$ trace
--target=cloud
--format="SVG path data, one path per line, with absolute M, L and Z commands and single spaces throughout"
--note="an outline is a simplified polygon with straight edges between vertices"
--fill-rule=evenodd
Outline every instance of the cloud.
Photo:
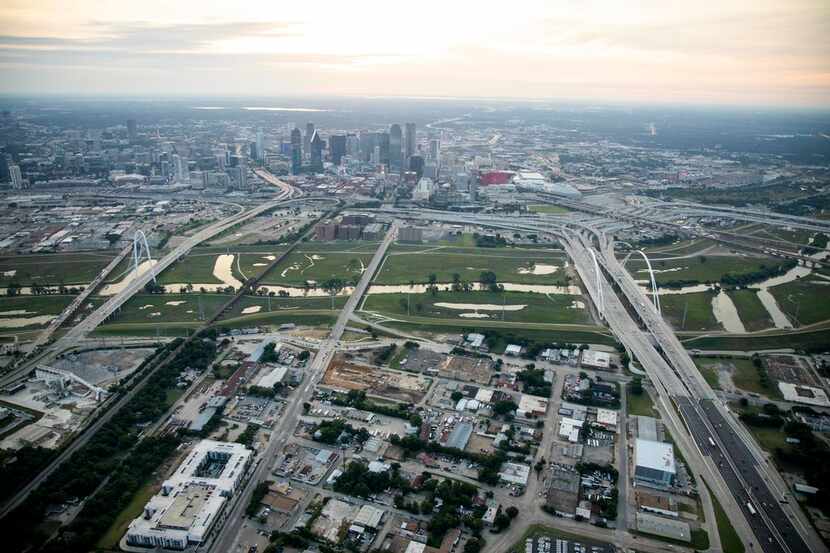
M 217 43 L 240 37 L 265 37 L 271 39 L 301 36 L 301 32 L 295 24 L 275 22 L 232 22 L 197 24 L 165 25 L 146 23 L 122 24 L 95 22 L 86 26 L 87 30 L 93 34 L 95 38 L 65 38 L 61 37 L 0 35 L 0 48 L 11 50 L 45 50 L 85 51 L 94 50 L 104 52 L 137 53 L 196 53 L 205 51 Z

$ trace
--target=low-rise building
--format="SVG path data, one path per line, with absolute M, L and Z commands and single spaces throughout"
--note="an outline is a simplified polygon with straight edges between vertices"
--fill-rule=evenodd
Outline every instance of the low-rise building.
M 641 512 L 637 512 L 636 516 L 637 530 L 644 533 L 651 534 L 675 540 L 686 542 L 691 542 L 691 530 L 688 523 L 678 520 L 664 518 L 652 514 Z
M 664 487 L 672 486 L 676 473 L 675 459 L 672 444 L 638 438 L 635 442 L 635 483 Z
M 194 448 L 169 479 L 164 482 L 161 489 L 145 506 L 143 514 L 131 522 L 125 534 L 128 545 L 182 550 L 189 546 L 203 543 L 219 518 L 229 499 L 237 489 L 250 464 L 252 452 L 241 444 L 202 440 Z

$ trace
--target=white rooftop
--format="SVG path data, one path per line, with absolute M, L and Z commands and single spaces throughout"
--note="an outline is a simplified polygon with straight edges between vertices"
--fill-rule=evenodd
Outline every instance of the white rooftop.
M 663 442 L 642 439 L 638 438 L 635 443 L 635 460 L 636 466 L 657 470 L 673 474 L 676 474 L 676 469 L 674 453 L 672 444 Z

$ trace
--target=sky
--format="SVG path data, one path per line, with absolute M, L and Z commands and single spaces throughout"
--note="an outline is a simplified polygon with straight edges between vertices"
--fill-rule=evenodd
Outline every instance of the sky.
M 360 0 L 193 1 L 1 0 L 0 11 L 0 94 L 155 96 L 370 96 L 519 98 L 572 101 L 830 107 L 830 1 L 826 0 L 641 0 L 419 0 L 415 2 Z

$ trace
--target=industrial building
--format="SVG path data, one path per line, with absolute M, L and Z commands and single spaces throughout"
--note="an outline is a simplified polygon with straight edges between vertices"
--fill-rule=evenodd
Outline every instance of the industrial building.
M 678 520 L 664 518 L 643 512 L 636 513 L 637 530 L 644 533 L 651 534 L 675 540 L 686 542 L 691 542 L 691 531 L 688 523 Z
M 222 513 L 229 499 L 238 488 L 250 464 L 252 452 L 241 444 L 202 440 L 179 466 L 171 477 L 163 483 L 160 492 L 151 498 L 145 506 L 143 514 L 131 522 L 126 533 L 126 543 L 133 546 L 152 547 L 181 550 L 189 546 L 204 542 Z
M 675 459 L 672 444 L 638 438 L 635 442 L 635 481 L 639 484 L 650 485 L 660 487 L 670 487 L 674 481 L 676 470 Z

